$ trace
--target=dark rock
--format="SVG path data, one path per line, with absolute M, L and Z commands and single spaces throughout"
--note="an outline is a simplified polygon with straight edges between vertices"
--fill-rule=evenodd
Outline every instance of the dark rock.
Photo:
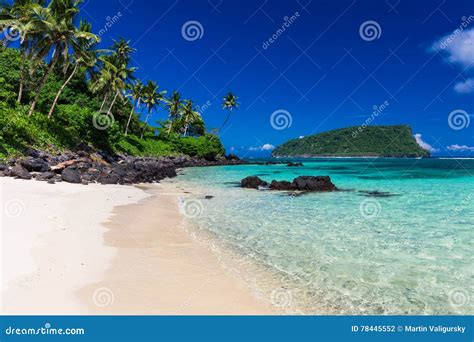
M 273 180 L 270 185 L 270 189 L 273 190 L 279 190 L 286 191 L 295 190 L 294 184 L 290 182 L 286 181 L 279 181 Z
M 259 186 L 266 186 L 269 184 L 258 177 L 256 176 L 250 176 L 241 180 L 241 187 L 247 188 L 251 188 L 258 189 Z
M 110 174 L 103 174 L 98 178 L 98 182 L 102 184 L 118 184 L 120 180 L 120 178 L 117 174 L 113 173 L 108 173 Z
M 9 171 L 9 175 L 16 178 L 23 179 L 31 179 L 32 177 L 30 173 L 22 166 L 17 164 L 18 165 L 13 166 L 11 170 Z
M 56 174 L 52 172 L 43 172 L 45 173 L 41 173 L 36 176 L 35 179 L 41 181 L 46 181 L 51 179 L 55 177 Z
M 71 166 L 63 170 L 61 174 L 61 179 L 66 182 L 73 183 L 81 183 L 81 176 L 79 171 L 75 167 Z
M 3 171 L 8 169 L 8 166 L 3 164 L 0 164 L 0 171 Z
M 303 163 L 299 162 L 289 162 L 288 161 L 287 166 L 292 167 L 299 167 L 304 166 Z
M 48 163 L 44 160 L 40 158 L 29 157 L 25 159 L 20 161 L 20 163 L 24 168 L 30 172 L 44 172 L 48 171 L 49 167 Z
M 214 196 L 208 195 L 207 196 L 206 194 L 205 199 L 209 200 L 213 198 L 214 198 Z
M 368 191 L 362 190 L 358 192 L 365 194 L 363 195 L 370 197 L 388 197 L 397 196 L 399 195 L 395 194 L 388 192 L 383 192 L 375 190 L 376 191 Z
M 240 160 L 240 158 L 234 154 L 232 153 L 231 153 L 226 156 L 225 157 L 226 160 Z
M 335 186 L 331 181 L 329 176 L 301 176 L 293 180 L 293 184 L 296 190 L 305 191 L 332 191 L 337 190 Z

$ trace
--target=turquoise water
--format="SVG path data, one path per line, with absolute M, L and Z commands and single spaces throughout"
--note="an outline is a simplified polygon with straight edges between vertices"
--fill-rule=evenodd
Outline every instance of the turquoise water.
M 271 281 L 271 288 L 264 289 L 277 306 L 295 307 L 304 313 L 379 314 L 474 314 L 474 160 L 408 159 L 314 159 L 303 161 L 305 167 L 288 167 L 284 165 L 252 165 L 194 168 L 184 169 L 178 179 L 192 195 L 187 201 L 194 201 L 199 207 L 188 216 L 201 229 L 212 233 L 225 244 L 276 274 L 281 274 L 277 284 Z M 266 180 L 291 180 L 300 175 L 329 175 L 337 187 L 347 191 L 305 194 L 297 197 L 285 193 L 238 188 L 238 183 L 243 177 L 257 175 Z M 362 191 L 375 191 L 388 192 L 387 197 L 373 197 Z M 215 196 L 211 199 L 204 199 L 205 195 Z

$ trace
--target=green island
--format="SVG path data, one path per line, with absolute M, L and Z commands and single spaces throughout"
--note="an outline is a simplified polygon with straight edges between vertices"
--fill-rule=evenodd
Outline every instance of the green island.
M 339 157 L 430 157 L 430 152 L 420 147 L 415 140 L 411 127 L 407 125 L 397 125 L 395 126 L 358 126 L 338 129 L 318 134 L 291 140 L 277 147 L 272 154 L 275 157 L 314 157 L 323 156 L 328 157 L 332 156 Z
M 3 44 L 0 48 L 0 160 L 23 155 L 28 148 L 34 148 L 54 153 L 74 148 L 80 144 L 118 154 L 150 157 L 180 155 L 210 159 L 224 155 L 225 150 L 217 135 L 219 130 L 206 128 L 203 118 L 192 99 L 183 99 L 178 91 L 168 92 L 160 89 L 154 80 L 143 82 L 135 76 L 136 68 L 131 65 L 132 56 L 135 51 L 130 42 L 122 38 L 117 39 L 109 49 L 97 49 L 101 38 L 92 32 L 91 24 L 83 21 L 76 25 L 80 2 L 52 1 L 46 6 L 40 1 L 15 1 L 12 6 L 2 5 L 0 12 L 0 28 L 9 30 L 2 40 Z M 228 112 L 222 127 L 226 123 L 233 109 L 238 107 L 237 97 L 229 92 L 223 100 L 223 109 Z M 152 125 L 149 121 L 153 113 L 159 113 L 163 120 Z M 145 119 L 140 121 L 140 112 Z

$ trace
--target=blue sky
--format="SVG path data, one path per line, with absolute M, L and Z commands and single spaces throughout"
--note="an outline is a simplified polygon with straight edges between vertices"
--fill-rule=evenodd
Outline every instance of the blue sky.
M 176 88 L 187 98 L 191 98 L 200 106 L 209 128 L 219 127 L 226 115 L 221 108 L 221 99 L 229 89 L 239 97 L 240 108 L 234 112 L 229 124 L 221 136 L 227 149 L 242 155 L 261 154 L 289 139 L 338 128 L 367 123 L 381 125 L 410 124 L 420 143 L 433 150 L 433 155 L 474 155 L 474 8 L 474 1 L 343 0 L 333 1 L 300 0 L 296 1 L 254 0 L 159 0 L 109 0 L 101 1 L 85 0 L 82 15 L 93 24 L 94 32 L 101 30 L 102 44 L 107 47 L 118 35 L 130 39 L 137 50 L 133 57 L 133 64 L 138 67 L 137 76 L 144 80 L 153 79 L 170 92 Z M 163 111 L 154 116 L 154 120 L 163 119 L 167 114 Z

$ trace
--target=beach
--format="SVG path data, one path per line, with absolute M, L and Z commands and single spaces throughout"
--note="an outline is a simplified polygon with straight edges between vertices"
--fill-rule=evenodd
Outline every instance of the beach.
M 2 211 L 1 229 L 2 259 L 2 314 L 40 314 L 44 315 L 79 314 L 209 314 L 213 315 L 230 314 L 256 315 L 275 312 L 268 301 L 258 298 L 245 282 L 229 274 L 209 246 L 192 237 L 186 219 L 179 212 L 179 198 L 186 194 L 172 183 L 131 186 L 90 184 L 86 186 L 63 183 L 52 185 L 42 182 L 4 178 L 0 178 Z

